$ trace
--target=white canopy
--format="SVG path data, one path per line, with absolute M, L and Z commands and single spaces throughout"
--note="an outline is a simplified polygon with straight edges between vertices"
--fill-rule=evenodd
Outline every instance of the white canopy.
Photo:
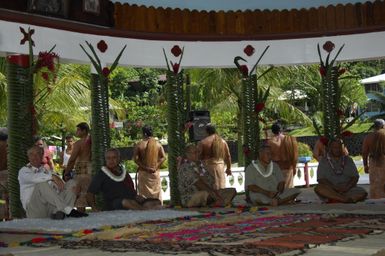
M 366 84 L 377 83 L 384 81 L 385 81 L 385 74 L 380 74 L 382 75 L 379 75 L 363 79 L 360 81 L 362 84 Z

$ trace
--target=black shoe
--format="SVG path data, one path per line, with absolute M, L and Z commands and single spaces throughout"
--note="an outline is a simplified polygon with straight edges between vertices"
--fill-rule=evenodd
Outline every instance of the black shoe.
M 57 211 L 56 213 L 52 213 L 51 215 L 51 219 L 58 220 L 63 220 L 65 217 L 65 213 L 61 211 Z
M 79 211 L 75 209 L 72 209 L 70 213 L 70 214 L 67 215 L 67 217 L 75 217 L 73 218 L 87 217 L 88 215 L 89 214 L 85 213 Z

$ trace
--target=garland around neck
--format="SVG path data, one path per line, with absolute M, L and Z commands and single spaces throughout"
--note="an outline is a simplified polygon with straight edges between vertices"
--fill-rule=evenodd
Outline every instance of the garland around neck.
M 105 174 L 113 180 L 117 182 L 121 182 L 125 179 L 126 175 L 126 171 L 125 168 L 119 165 L 119 169 L 123 172 L 118 176 L 116 175 L 111 172 L 107 167 L 103 166 L 101 169 Z
M 261 170 L 261 165 L 257 162 L 254 160 L 252 162 L 253 165 L 260 174 L 264 177 L 268 177 L 272 175 L 273 169 L 273 162 L 271 161 L 267 166 L 266 171 Z

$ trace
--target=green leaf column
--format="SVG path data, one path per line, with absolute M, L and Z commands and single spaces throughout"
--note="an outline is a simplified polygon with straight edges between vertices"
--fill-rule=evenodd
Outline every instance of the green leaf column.
M 18 65 L 8 61 L 13 58 L 22 58 L 29 59 L 29 55 L 14 55 L 7 57 L 7 72 L 8 112 L 8 129 L 9 133 L 8 142 L 8 170 L 9 174 L 8 179 L 8 186 L 10 198 L 10 206 L 11 216 L 14 218 L 18 218 L 23 217 L 24 211 L 20 201 L 20 191 L 18 179 L 19 170 L 28 162 L 27 151 L 32 145 L 32 123 L 34 107 L 33 106 L 33 82 L 29 66 L 27 67 Z
M 110 147 L 110 140 L 109 117 L 108 94 L 108 79 L 104 78 L 97 74 L 91 74 L 91 112 L 92 116 L 91 125 L 92 129 L 91 130 L 92 146 L 91 144 L 92 154 L 92 170 L 93 174 L 99 171 L 104 164 L 104 154 L 106 150 Z
M 167 121 L 168 125 L 167 129 L 168 137 L 168 165 L 169 169 L 171 204 L 174 205 L 180 205 L 180 197 L 178 187 L 178 181 L 177 158 L 183 155 L 184 151 L 185 141 L 184 133 L 185 113 L 183 91 L 183 71 L 177 74 L 169 70 L 167 73 L 166 93 L 167 103 Z

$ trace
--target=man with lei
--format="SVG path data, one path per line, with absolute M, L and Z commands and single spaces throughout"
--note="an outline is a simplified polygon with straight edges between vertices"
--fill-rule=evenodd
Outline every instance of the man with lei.
M 328 148 L 328 152 L 325 157 L 321 157 L 317 171 L 317 178 L 318 184 L 315 188 L 315 192 L 326 202 L 347 203 L 353 203 L 364 200 L 367 196 L 367 192 L 362 188 L 357 186 L 359 175 L 356 167 L 351 157 L 344 154 L 343 151 L 344 146 L 342 141 L 339 139 L 335 139 L 330 141 Z
M 280 168 L 276 163 L 272 162 L 271 150 L 269 145 L 266 143 L 261 143 L 258 160 L 253 160 L 251 164 L 245 169 L 245 189 L 248 201 L 254 205 L 269 205 L 274 206 L 294 202 L 295 198 L 301 193 L 297 188 L 285 188 L 285 180 Z
M 161 204 L 160 200 L 156 199 L 147 198 L 137 195 L 133 182 L 131 178 L 122 165 L 120 165 L 120 152 L 115 147 L 107 150 L 105 154 L 106 166 L 103 166 L 99 172 L 94 176 L 88 190 L 87 197 L 87 201 L 94 211 L 98 211 L 95 201 L 95 195 L 100 192 L 102 193 L 105 205 L 105 210 L 118 210 L 122 209 L 141 210 L 160 208 Z

